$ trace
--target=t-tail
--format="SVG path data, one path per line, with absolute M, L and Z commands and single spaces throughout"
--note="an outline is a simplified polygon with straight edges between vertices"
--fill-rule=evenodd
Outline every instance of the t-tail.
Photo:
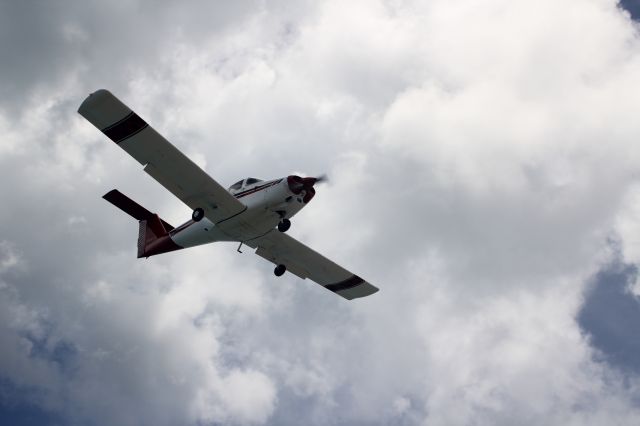
M 176 244 L 171 238 L 170 233 L 174 227 L 162 219 L 156 214 L 149 211 L 117 190 L 113 189 L 102 197 L 123 211 L 139 221 L 138 250 L 137 258 L 146 257 L 177 250 L 184 248 Z

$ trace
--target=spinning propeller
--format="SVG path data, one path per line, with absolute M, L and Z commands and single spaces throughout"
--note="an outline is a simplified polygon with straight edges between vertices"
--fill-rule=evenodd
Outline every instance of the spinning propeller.
M 295 175 L 291 175 L 287 177 L 287 181 L 290 189 L 294 194 L 299 195 L 304 191 L 303 202 L 308 203 L 313 197 L 315 194 L 314 184 L 318 183 L 322 183 L 328 181 L 328 178 L 326 174 L 323 174 L 317 177 L 302 177 Z

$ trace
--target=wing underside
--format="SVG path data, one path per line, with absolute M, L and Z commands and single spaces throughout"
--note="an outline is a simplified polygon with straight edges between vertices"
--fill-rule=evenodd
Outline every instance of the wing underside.
M 186 204 L 193 209 L 199 207 L 204 209 L 206 217 L 216 224 L 245 210 L 246 206 L 236 199 L 197 165 L 176 148 L 134 112 L 107 90 L 98 90 L 85 99 L 78 112 L 113 141 L 143 165 L 146 172 Z
M 268 260 L 276 265 L 285 265 L 288 271 L 303 279 L 308 278 L 315 282 L 349 300 L 370 295 L 378 291 L 376 287 L 300 242 L 286 234 L 274 230 L 259 238 L 244 243 L 249 246 L 256 249 L 256 254 Z

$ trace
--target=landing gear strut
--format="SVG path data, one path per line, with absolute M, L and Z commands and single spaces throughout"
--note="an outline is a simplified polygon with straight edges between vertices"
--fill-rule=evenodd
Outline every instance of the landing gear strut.
M 204 218 L 204 210 L 201 208 L 199 207 L 195 209 L 194 210 L 192 214 L 192 219 L 194 222 L 198 222 Z
M 274 274 L 279 277 L 280 276 L 281 276 L 285 273 L 286 269 L 286 266 L 281 264 L 277 266 L 276 267 L 274 270 Z
M 290 220 L 285 218 L 283 218 L 278 224 L 278 229 L 279 231 L 284 233 L 285 232 L 290 228 L 291 224 Z

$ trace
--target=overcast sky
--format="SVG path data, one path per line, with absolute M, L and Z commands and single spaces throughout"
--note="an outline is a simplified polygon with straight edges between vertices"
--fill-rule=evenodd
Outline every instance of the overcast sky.
M 392 424 L 403 425 L 640 425 L 640 284 L 637 279 L 640 254 L 640 41 L 637 25 L 615 0 L 518 0 L 190 1 L 0 1 L 0 402 L 0 423 L 22 425 Z M 75 112 L 85 96 L 99 88 L 108 88 L 225 186 L 247 176 L 273 178 L 295 173 L 330 175 L 308 208 L 295 217 L 290 233 L 381 288 L 374 296 L 349 302 L 295 275 L 274 278 L 271 265 L 249 251 L 238 255 L 235 244 L 214 244 L 140 260 L 136 259 L 137 223 L 100 198 L 115 187 L 176 226 L 190 217 L 190 210 L 144 173 L 139 165 Z M 626 6 L 636 17 L 639 3 L 629 0 Z

